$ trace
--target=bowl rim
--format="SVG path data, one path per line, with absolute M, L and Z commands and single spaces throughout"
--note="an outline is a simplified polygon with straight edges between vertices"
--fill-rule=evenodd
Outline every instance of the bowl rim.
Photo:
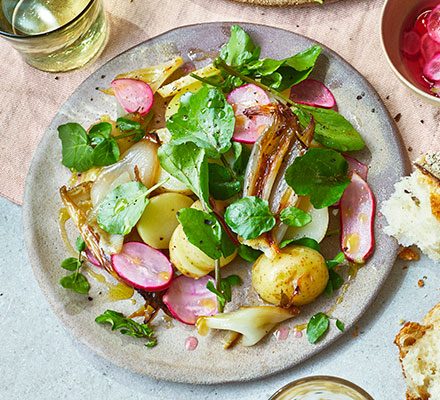
M 382 7 L 380 24 L 381 26 L 380 38 L 382 49 L 386 57 L 388 63 L 395 74 L 400 80 L 403 83 L 409 88 L 411 89 L 420 96 L 434 104 L 440 105 L 440 98 L 432 95 L 422 90 L 406 79 L 403 75 L 394 64 L 391 59 L 384 39 L 384 20 L 388 5 L 389 5 L 392 0 L 385 0 L 385 1 Z

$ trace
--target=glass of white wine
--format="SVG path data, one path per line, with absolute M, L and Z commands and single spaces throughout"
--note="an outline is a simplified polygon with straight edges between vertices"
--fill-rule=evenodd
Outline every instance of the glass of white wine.
M 13 47 L 21 53 L 27 63 L 38 69 L 51 72 L 59 72 L 72 70 L 83 66 L 98 56 L 105 46 L 108 35 L 108 25 L 102 0 L 0 0 L 0 36 L 4 38 L 11 43 Z

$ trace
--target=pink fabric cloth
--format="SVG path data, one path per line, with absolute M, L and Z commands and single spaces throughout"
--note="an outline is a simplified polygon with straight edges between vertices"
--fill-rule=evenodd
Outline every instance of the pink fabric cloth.
M 401 114 L 398 126 L 411 159 L 415 159 L 421 152 L 440 148 L 440 108 L 428 104 L 401 84 L 388 65 L 380 45 L 380 16 L 383 0 L 345 0 L 321 6 L 274 8 L 260 7 L 222 0 L 136 0 L 132 1 L 104 0 L 109 14 L 111 29 L 110 39 L 107 47 L 96 63 L 81 70 L 63 74 L 49 74 L 31 68 L 22 61 L 18 53 L 4 41 L 0 41 L 0 74 L 2 81 L 0 88 L 1 107 L 0 112 L 0 194 L 17 203 L 22 203 L 25 179 L 33 153 L 49 123 L 61 105 L 84 79 L 105 62 L 122 51 L 138 43 L 177 26 L 212 21 L 239 21 L 260 23 L 284 28 L 310 37 L 321 42 L 336 51 L 356 68 L 373 84 L 393 116 Z

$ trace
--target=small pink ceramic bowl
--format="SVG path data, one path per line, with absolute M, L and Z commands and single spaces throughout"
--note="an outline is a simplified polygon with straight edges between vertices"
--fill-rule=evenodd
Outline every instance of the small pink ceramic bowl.
M 411 75 L 406 66 L 404 65 L 400 50 L 400 42 L 402 29 L 408 17 L 418 10 L 428 7 L 434 7 L 440 3 L 440 0 L 386 0 L 382 11 L 381 26 L 381 38 L 382 46 L 388 61 L 392 69 L 397 76 L 406 86 L 432 104 L 440 106 L 440 98 L 426 92 L 422 88 Z

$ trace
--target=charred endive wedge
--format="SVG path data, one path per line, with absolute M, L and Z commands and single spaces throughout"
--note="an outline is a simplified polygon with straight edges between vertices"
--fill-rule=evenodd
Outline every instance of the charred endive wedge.
M 206 335 L 210 329 L 214 329 L 225 330 L 240 333 L 243 337 L 241 343 L 245 346 L 253 346 L 263 338 L 279 323 L 297 316 L 300 311 L 296 308 L 284 309 L 284 308 L 269 306 L 256 306 L 252 307 L 244 307 L 232 312 L 219 314 L 209 317 L 199 317 L 196 323 L 199 334 Z M 235 339 L 235 335 L 232 337 Z
M 247 168 L 245 178 L 243 196 L 256 196 L 268 201 L 272 212 L 276 215 L 285 208 L 296 204 L 298 198 L 294 192 L 285 182 L 284 175 L 287 168 L 307 147 L 299 138 L 310 142 L 310 129 L 302 135 L 297 118 L 287 106 L 279 103 L 274 103 L 264 106 L 251 108 L 244 111 L 248 116 L 260 113 L 271 114 L 273 122 L 262 135 L 255 144 Z M 272 231 L 263 234 L 258 238 L 250 240 L 239 239 L 242 243 L 265 253 L 267 257 L 273 259 L 278 251 L 278 243 L 282 238 L 287 228 L 279 221 Z

